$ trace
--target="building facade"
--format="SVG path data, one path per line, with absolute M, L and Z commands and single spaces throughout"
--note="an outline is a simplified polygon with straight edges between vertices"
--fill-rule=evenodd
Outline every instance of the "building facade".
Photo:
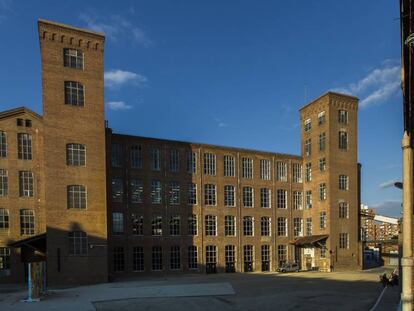
M 300 110 L 302 144 L 302 156 L 117 134 L 105 125 L 103 87 L 103 52 L 104 38 L 102 34 L 39 19 L 39 33 L 42 67 L 43 117 L 25 108 L 18 108 L 0 113 L 0 282 L 23 281 L 25 262 L 46 259 L 49 284 L 94 283 L 122 277 L 145 275 L 161 275 L 188 272 L 197 273 L 274 271 L 284 263 L 297 261 L 303 269 L 317 269 L 325 271 L 358 269 L 361 265 L 361 250 L 359 238 L 359 182 L 357 156 L 357 98 L 330 92 L 309 103 Z

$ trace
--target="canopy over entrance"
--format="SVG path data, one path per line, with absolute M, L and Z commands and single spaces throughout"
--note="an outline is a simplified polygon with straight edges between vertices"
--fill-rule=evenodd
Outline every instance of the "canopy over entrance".
M 47 247 L 46 240 L 46 233 L 26 238 L 9 244 L 10 247 L 21 248 L 21 258 L 23 262 L 32 262 L 45 260 Z
M 294 241 L 290 243 L 298 247 L 323 247 L 326 240 L 329 236 L 330 235 L 313 235 L 309 236 L 301 237 L 295 239 Z

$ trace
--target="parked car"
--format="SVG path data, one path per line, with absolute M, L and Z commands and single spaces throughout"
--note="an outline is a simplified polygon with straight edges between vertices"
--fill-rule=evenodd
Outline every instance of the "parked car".
M 300 270 L 298 263 L 284 263 L 276 270 L 279 272 L 299 272 Z

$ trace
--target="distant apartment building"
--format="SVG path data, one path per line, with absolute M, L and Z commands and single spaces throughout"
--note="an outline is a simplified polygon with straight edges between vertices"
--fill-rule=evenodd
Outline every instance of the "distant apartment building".
M 362 241 L 384 241 L 398 238 L 399 228 L 399 222 L 398 218 L 379 215 L 376 213 L 375 209 L 369 207 L 365 205 L 361 205 L 361 223 Z
M 361 246 L 359 238 L 359 172 L 357 160 L 357 97 L 328 92 L 300 109 L 301 135 L 301 155 L 294 155 L 118 134 L 105 125 L 103 87 L 104 35 L 90 31 L 39 19 L 39 33 L 42 67 L 43 117 L 23 107 L 0 112 L 0 282 L 22 282 L 25 274 L 24 261 L 47 261 L 48 284 L 96 283 L 127 276 L 228 272 L 273 271 L 286 262 L 298 262 L 302 269 L 337 270 L 353 270 L 361 267 Z

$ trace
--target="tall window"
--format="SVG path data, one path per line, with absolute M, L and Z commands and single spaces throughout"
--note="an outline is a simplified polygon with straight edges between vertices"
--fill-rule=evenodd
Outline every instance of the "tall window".
M 139 246 L 135 246 L 134 248 L 133 246 L 133 271 L 137 271 L 136 272 L 140 271 L 144 271 L 144 252 L 143 247 Z
M 349 217 L 349 214 L 348 203 L 344 202 L 340 202 L 339 205 L 339 218 L 346 219 L 350 218 Z
M 196 205 L 197 203 L 197 185 L 194 183 L 189 183 L 188 186 L 188 202 L 187 200 L 188 205 Z
M 322 211 L 324 212 L 320 212 L 319 218 L 320 220 L 320 229 L 325 229 L 326 227 L 326 212 Z
M 229 155 L 225 155 L 224 158 L 224 176 L 227 177 L 234 177 L 235 175 L 235 161 L 233 156 Z
M 113 234 L 118 235 L 120 235 L 124 233 L 124 217 L 123 213 L 117 212 L 113 212 L 112 215 L 112 224 Z
M 206 215 L 205 218 L 205 232 L 206 236 L 215 236 L 216 234 L 216 216 L 212 215 Z
M 175 216 L 171 216 L 170 223 L 170 235 L 173 236 L 179 236 L 180 234 L 180 216 L 178 215 L 173 215 Z
M 301 218 L 294 218 L 293 221 L 294 237 L 301 236 L 303 235 L 303 219 Z
M 339 131 L 339 149 L 346 150 L 348 149 L 348 135 L 346 131 Z
M 131 167 L 137 169 L 141 169 L 142 167 L 142 149 L 141 145 L 137 145 L 135 144 L 133 145 L 132 145 L 130 150 L 131 162 Z
M 214 245 L 207 245 L 206 248 L 206 264 L 216 264 L 217 261 L 216 256 L 216 246 Z
M 312 192 L 311 190 L 307 190 L 305 193 L 305 208 L 308 209 L 312 208 Z
M 4 158 L 7 157 L 7 135 L 5 131 L 0 130 L 0 158 Z
M 310 156 L 311 154 L 311 140 L 310 138 L 306 140 L 305 139 L 304 146 L 304 150 L 305 156 Z
M 142 236 L 144 233 L 143 226 L 144 224 L 143 217 L 142 215 L 138 215 L 134 213 L 132 213 L 131 216 L 132 234 Z
M 277 208 L 287 209 L 287 191 L 283 189 L 278 189 L 277 192 Z
M 254 229 L 253 226 L 253 217 L 249 216 L 244 216 L 243 219 L 243 235 L 246 236 L 253 236 Z
M 170 251 L 170 269 L 172 270 L 176 270 L 180 269 L 181 265 L 180 246 L 171 246 Z
M 0 208 L 0 233 L 4 233 L 9 231 L 9 210 L 7 209 Z
M 347 190 L 349 189 L 348 176 L 346 175 L 339 175 L 339 189 L 342 190 Z
M 3 197 L 8 195 L 8 174 L 7 170 L 3 169 L 0 169 L 0 197 Z
M 86 149 L 84 145 L 75 143 L 71 143 L 66 145 L 66 163 L 67 165 L 76 166 L 84 166 L 86 162 Z
M 310 162 L 309 162 L 305 164 L 305 182 L 310 182 L 312 179 L 312 166 Z
M 67 105 L 80 106 L 84 106 L 84 87 L 81 83 L 72 81 L 66 81 L 64 82 L 65 104 Z
M 243 255 L 244 263 L 253 263 L 253 245 L 244 245 L 243 248 Z
M 277 224 L 277 230 L 278 236 L 287 236 L 287 218 L 283 217 L 278 217 Z
M 161 204 L 162 202 L 162 186 L 160 181 L 158 180 L 152 180 L 151 185 L 151 203 L 154 204 Z
M 196 173 L 197 161 L 197 153 L 195 152 L 188 152 L 187 155 L 187 172 L 191 174 L 195 174 Z
M 278 262 L 279 266 L 283 265 L 287 260 L 287 249 L 286 245 L 278 245 Z
M 311 119 L 309 118 L 308 120 L 307 118 L 304 122 L 304 131 L 307 132 L 311 130 Z
M 20 212 L 20 234 L 23 235 L 33 235 L 35 232 L 35 217 L 34 212 L 33 210 L 25 209 L 21 209 Z
M 69 255 L 74 256 L 83 256 L 87 255 L 88 251 L 88 238 L 86 233 L 82 231 L 73 231 L 68 233 L 69 247 Z
M 124 271 L 125 267 L 124 248 L 122 247 L 114 247 L 113 250 L 113 256 L 114 272 L 120 272 Z
M 301 210 L 302 208 L 302 192 L 300 191 L 293 191 L 293 208 L 296 210 Z
M 224 206 L 229 207 L 234 207 L 235 205 L 235 187 L 232 185 L 225 185 L 224 188 Z
M 29 160 L 33 159 L 32 158 L 32 136 L 31 134 L 23 133 L 19 133 L 17 134 L 18 144 L 18 159 Z
M 325 122 L 325 111 L 321 111 L 323 112 L 318 113 L 318 124 L 319 126 L 324 124 Z
M 130 183 L 131 203 L 143 203 L 143 196 L 144 192 L 143 185 L 143 181 L 138 179 L 132 179 L 131 178 Z
M 339 110 L 338 113 L 338 122 L 342 124 L 347 124 L 348 122 L 348 112 L 345 110 Z
M 78 69 L 83 69 L 83 63 L 84 55 L 82 51 L 80 50 L 74 49 L 64 48 L 64 66 L 67 67 Z
M 319 198 L 321 201 L 326 200 L 327 195 L 326 192 L 327 192 L 326 188 L 326 184 L 325 183 L 321 183 L 320 185 L 319 183 Z
M 326 158 L 323 158 L 319 159 L 319 164 L 318 162 L 319 170 L 320 171 L 322 172 L 326 170 Z
M 271 234 L 271 221 L 269 217 L 261 217 L 261 236 L 270 236 Z
M 151 170 L 156 171 L 160 171 L 161 163 L 161 158 L 160 160 L 161 155 L 160 154 L 160 150 L 158 149 L 152 148 L 150 154 L 151 162 Z
M 298 183 L 302 183 L 302 164 L 298 163 L 294 163 L 292 164 L 293 176 L 293 182 Z
M 249 179 L 253 178 L 253 159 L 249 158 L 242 158 L 242 177 L 245 178 Z
M 113 167 L 122 167 L 123 155 L 122 149 L 122 145 L 118 143 L 112 143 L 111 148 L 111 163 Z
M 179 205 L 180 203 L 180 186 L 177 182 L 173 181 L 171 181 L 170 184 L 170 196 L 169 201 L 170 205 Z
M 216 185 L 212 184 L 205 184 L 204 187 L 204 200 L 205 205 L 209 205 L 211 206 L 216 205 Z
M 270 245 L 269 245 L 266 244 L 261 246 L 261 255 L 262 267 L 262 271 L 269 271 L 269 265 L 266 267 L 263 266 L 263 263 L 267 263 L 269 264 L 271 256 L 270 255 Z
M 191 269 L 197 269 L 198 267 L 198 257 L 197 246 L 196 246 L 193 245 L 188 247 L 188 268 Z
M 267 188 L 261 188 L 260 191 L 261 207 L 264 208 L 270 208 L 271 206 L 271 190 Z
M 233 245 L 226 245 L 225 248 L 225 261 L 226 265 L 230 265 L 234 266 L 235 260 L 235 246 Z
M 161 236 L 162 234 L 162 216 L 154 215 L 152 219 L 152 235 L 155 236 Z
M 212 153 L 204 153 L 204 174 L 213 176 L 216 175 L 216 155 Z
M 253 207 L 253 188 L 251 187 L 243 187 L 243 206 L 246 207 Z
M 311 236 L 312 234 L 312 218 L 306 218 L 306 234 L 307 236 Z
M 119 178 L 114 178 L 111 183 L 112 197 L 112 202 L 117 202 L 119 203 L 123 201 L 123 180 Z
M 10 248 L 6 247 L 0 247 L 0 272 L 11 269 L 10 268 Z
M 163 269 L 163 260 L 162 247 L 160 246 L 153 246 L 152 249 L 152 270 L 155 271 L 159 271 Z
M 34 180 L 33 175 L 33 173 L 29 171 L 20 171 L 19 174 L 19 191 L 20 197 L 33 197 L 34 193 L 33 180 Z
M 86 187 L 82 185 L 71 185 L 67 186 L 67 208 L 86 209 L 87 205 L 87 199 Z
M 226 215 L 225 218 L 225 236 L 235 236 L 236 234 L 235 217 L 236 216 L 230 215 Z
M 321 133 L 320 135 L 319 133 L 319 151 L 324 151 L 326 147 L 326 135 L 325 133 Z
M 188 216 L 188 235 L 192 236 L 196 236 L 197 234 L 197 215 L 193 214 L 192 214 Z
M 277 162 L 276 165 L 277 170 L 276 175 L 276 177 L 277 181 L 287 182 L 287 163 L 283 162 Z
M 270 161 L 266 159 L 261 159 L 260 162 L 260 178 L 263 180 L 269 180 L 271 179 L 270 168 Z
M 347 233 L 340 233 L 339 236 L 339 248 L 342 249 L 349 249 L 349 234 Z
M 179 151 L 176 149 L 171 149 L 170 152 L 170 158 L 169 167 L 171 172 L 178 172 L 180 168 L 180 162 Z

